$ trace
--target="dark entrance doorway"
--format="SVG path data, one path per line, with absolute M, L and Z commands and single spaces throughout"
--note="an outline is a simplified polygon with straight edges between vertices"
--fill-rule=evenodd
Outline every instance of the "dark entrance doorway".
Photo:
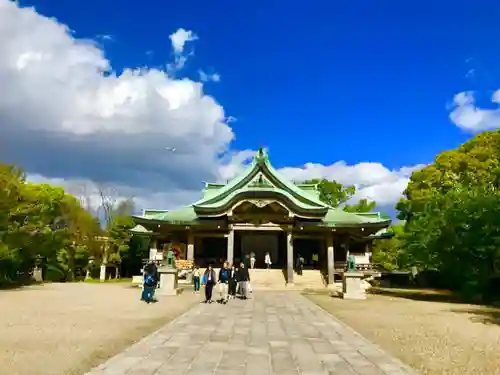
M 324 256 L 325 243 L 324 239 L 320 238 L 296 238 L 293 240 L 294 244 L 294 256 L 297 258 L 299 255 L 305 259 L 304 268 L 313 268 L 313 264 L 312 260 L 313 258 L 313 254 L 318 254 L 318 259 L 320 263 Z M 318 268 L 320 268 L 322 264 L 318 264 Z M 295 266 L 295 259 L 294 264 Z
M 223 237 L 202 237 L 197 239 L 195 247 L 195 263 L 201 267 L 205 267 L 211 264 L 215 267 L 221 267 L 227 256 L 227 238 Z
M 235 231 L 235 243 L 234 247 L 235 261 L 240 261 L 244 259 L 246 255 L 250 255 L 251 252 L 254 252 L 256 257 L 256 268 L 265 268 L 265 256 L 266 252 L 270 253 L 272 265 L 272 268 L 281 268 L 285 266 L 286 262 L 286 237 L 284 232 L 278 231 L 242 231 Z

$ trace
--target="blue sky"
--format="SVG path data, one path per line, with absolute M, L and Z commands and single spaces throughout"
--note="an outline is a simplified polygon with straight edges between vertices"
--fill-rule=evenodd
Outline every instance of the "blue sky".
M 220 75 L 220 82 L 205 82 L 203 91 L 223 107 L 225 115 L 237 118 L 230 125 L 235 136 L 228 146 L 233 151 L 254 150 L 261 144 L 269 148 L 273 162 L 278 168 L 301 167 L 308 162 L 326 166 L 342 160 L 349 167 L 361 163 L 379 163 L 390 172 L 431 162 L 440 151 L 456 147 L 472 136 L 475 131 L 496 127 L 496 112 L 485 112 L 494 117 L 488 124 L 456 120 L 457 125 L 450 120 L 454 95 L 461 92 L 475 91 L 476 104 L 462 103 L 466 111 L 458 113 L 461 117 L 497 107 L 489 99 L 500 84 L 498 36 L 500 32 L 500 3 L 491 1 L 466 2 L 445 0 L 416 2 L 386 1 L 367 1 L 340 2 L 328 1 L 288 2 L 275 0 L 246 2 L 208 1 L 173 2 L 161 1 L 138 2 L 107 0 L 39 1 L 21 1 L 21 5 L 34 5 L 40 17 L 54 17 L 72 30 L 74 39 L 86 38 L 97 40 L 114 70 L 119 74 L 123 69 L 144 67 L 165 70 L 165 64 L 175 59 L 169 35 L 182 28 L 193 32 L 199 39 L 185 44 L 186 65 L 174 73 L 175 77 L 199 81 L 199 70 Z M 67 178 L 62 176 L 33 168 L 32 173 L 50 178 Z

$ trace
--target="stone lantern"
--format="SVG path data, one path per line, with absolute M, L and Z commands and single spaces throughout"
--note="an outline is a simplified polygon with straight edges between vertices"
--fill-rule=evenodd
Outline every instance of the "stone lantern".
M 43 257 L 39 254 L 37 254 L 35 258 L 34 263 L 35 267 L 33 271 L 33 277 L 34 281 L 39 282 L 43 282 L 43 275 L 41 266 L 43 262 Z
M 88 263 L 86 271 L 85 280 L 89 280 L 91 277 L 91 269 L 93 266 L 95 261 L 95 257 L 94 256 L 90 256 L 88 259 Z

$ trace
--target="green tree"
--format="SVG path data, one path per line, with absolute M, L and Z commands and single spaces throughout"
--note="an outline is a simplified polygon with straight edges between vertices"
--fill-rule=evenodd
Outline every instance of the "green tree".
M 369 201 L 366 199 L 361 199 L 357 204 L 351 205 L 347 205 L 347 203 L 344 207 L 344 211 L 356 213 L 364 213 L 373 211 L 375 209 L 376 203 L 375 201 Z
M 464 291 L 469 294 L 479 293 L 485 296 L 491 293 L 489 286 L 492 278 L 499 276 L 500 246 L 500 192 L 492 186 L 479 186 L 465 187 L 459 185 L 441 195 L 435 195 L 426 205 L 422 213 L 416 216 L 408 226 L 409 234 L 406 239 L 406 245 L 409 253 L 416 263 L 422 268 L 439 270 L 450 288 Z
M 84 249 L 88 252 L 93 246 L 88 246 L 96 236 L 99 230 L 96 221 L 91 214 L 83 209 L 75 198 L 65 193 L 64 189 L 44 184 L 36 184 L 28 183 L 22 170 L 14 166 L 0 164 L 0 283 L 19 281 L 28 274 L 33 265 L 35 259 L 38 255 L 47 260 L 48 268 L 59 269 L 63 279 L 66 279 L 66 270 L 72 276 L 74 272 L 74 261 L 77 248 Z
M 129 200 L 120 201 L 111 208 L 110 213 L 111 211 L 109 226 L 107 231 L 109 240 L 109 248 L 108 261 L 116 266 L 117 271 L 115 276 L 119 277 L 119 266 L 121 265 L 123 257 L 126 256 L 129 251 L 131 236 L 130 230 L 135 226 L 135 223 L 131 217 L 134 207 L 134 203 L 132 199 L 127 199 Z
M 303 182 L 306 184 L 312 184 L 317 185 L 320 194 L 319 195 L 320 200 L 324 202 L 333 207 L 338 207 L 342 204 L 349 200 L 355 193 L 355 187 L 351 186 L 345 187 L 335 181 L 331 181 L 324 179 L 313 179 Z
M 404 193 L 404 198 L 395 206 L 399 211 L 398 217 L 402 220 L 410 220 L 417 214 L 423 211 L 427 203 L 436 194 L 444 194 L 458 184 L 466 186 L 480 186 L 485 185 L 500 186 L 500 131 L 489 131 L 477 135 L 456 149 L 443 152 L 438 155 L 432 164 L 420 170 L 413 172 L 408 185 Z
M 376 206 L 376 202 L 365 199 L 361 199 L 357 204 L 352 205 L 348 205 L 345 203 L 352 198 L 356 192 L 356 188 L 353 186 L 348 186 L 346 187 L 334 181 L 330 181 L 326 179 L 314 179 L 303 182 L 306 184 L 312 184 L 317 185 L 317 189 L 319 190 L 319 199 L 332 207 L 336 208 L 344 205 L 344 210 L 348 212 L 358 212 L 360 213 L 372 211 Z
M 382 269 L 388 271 L 401 271 L 409 269 L 410 261 L 404 243 L 404 237 L 405 233 L 403 224 L 393 226 L 388 230 L 392 233 L 393 237 L 389 239 L 378 239 L 373 242 L 372 253 L 372 262 L 378 269 Z
M 404 246 L 412 262 L 420 269 L 433 269 L 439 271 L 448 287 L 472 294 L 478 293 L 484 296 L 491 294 L 489 288 L 492 278 L 499 277 L 498 270 L 499 256 L 498 251 L 500 238 L 498 230 L 500 223 L 500 197 L 499 193 L 500 179 L 500 131 L 481 133 L 456 149 L 440 153 L 432 164 L 421 170 L 413 173 L 402 200 L 398 204 L 399 218 L 407 220 Z

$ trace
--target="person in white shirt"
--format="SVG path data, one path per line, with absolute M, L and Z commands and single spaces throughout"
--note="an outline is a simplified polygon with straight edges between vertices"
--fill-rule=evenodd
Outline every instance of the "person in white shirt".
M 253 269 L 255 268 L 255 264 L 256 260 L 255 254 L 256 253 L 252 252 L 250 254 L 250 268 Z
M 265 262 L 267 269 L 270 269 L 272 262 L 271 263 L 271 258 L 269 253 L 268 251 L 265 255 Z

